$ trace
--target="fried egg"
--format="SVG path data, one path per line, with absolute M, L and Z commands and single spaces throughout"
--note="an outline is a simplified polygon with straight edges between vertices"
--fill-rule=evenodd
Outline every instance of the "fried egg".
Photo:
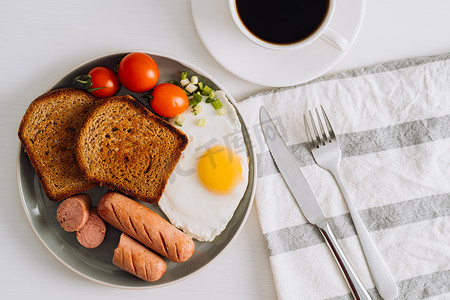
M 181 115 L 184 120 L 182 127 L 177 127 L 188 136 L 189 143 L 170 178 L 163 195 L 158 204 L 173 225 L 199 241 L 211 241 L 223 231 L 232 217 L 246 190 L 248 182 L 248 158 L 240 123 L 235 110 L 222 91 L 216 91 L 216 96 L 223 104 L 222 116 L 210 103 L 204 103 L 207 97 L 203 97 L 202 101 L 199 105 L 202 110 L 195 116 L 190 107 Z M 170 122 L 175 126 L 175 120 L 171 118 Z

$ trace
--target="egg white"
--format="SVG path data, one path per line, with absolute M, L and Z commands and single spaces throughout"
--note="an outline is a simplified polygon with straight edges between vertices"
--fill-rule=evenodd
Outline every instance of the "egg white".
M 248 182 L 248 160 L 240 123 L 235 110 L 222 91 L 217 91 L 217 96 L 221 101 L 226 112 L 224 115 L 219 115 L 212 105 L 204 102 L 205 96 L 200 104 L 202 111 L 195 117 L 189 107 L 182 115 L 185 119 L 180 129 L 189 137 L 189 143 L 170 178 L 163 195 L 158 204 L 173 225 L 179 228 L 192 237 L 200 241 L 211 241 L 223 231 L 232 217 L 246 190 Z M 222 145 L 232 150 L 241 159 L 242 173 L 242 180 L 227 194 L 217 194 L 207 189 L 201 182 L 197 172 L 198 159 L 203 155 L 206 150 L 215 145 Z M 200 119 L 207 119 L 204 127 L 197 126 Z M 175 127 L 174 120 L 169 120 Z

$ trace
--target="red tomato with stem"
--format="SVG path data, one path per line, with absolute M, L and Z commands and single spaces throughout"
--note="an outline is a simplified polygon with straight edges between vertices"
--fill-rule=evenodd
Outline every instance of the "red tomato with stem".
M 118 92 L 120 85 L 117 76 L 114 71 L 108 68 L 104 67 L 95 67 L 88 73 L 92 78 L 92 84 L 89 90 L 95 97 L 102 98 L 109 97 L 114 95 Z
M 189 104 L 189 100 L 184 90 L 177 86 L 173 84 L 169 83 L 164 83 L 156 86 L 152 93 L 152 99 L 150 103 L 153 110 L 159 115 L 165 117 L 174 117 L 182 113 L 188 108 Z
M 75 81 L 81 83 L 85 88 L 89 92 L 93 95 L 98 98 L 103 98 L 112 96 L 116 94 L 120 88 L 120 84 L 116 74 L 115 75 L 114 71 L 106 67 L 96 67 L 91 69 L 87 75 L 82 75 L 75 78 Z
M 138 52 L 134 52 L 127 55 L 120 61 L 118 71 L 118 76 L 121 83 L 125 88 L 133 92 L 145 92 L 153 88 L 156 84 L 158 80 L 159 76 L 159 70 L 157 65 L 155 61 L 147 54 Z

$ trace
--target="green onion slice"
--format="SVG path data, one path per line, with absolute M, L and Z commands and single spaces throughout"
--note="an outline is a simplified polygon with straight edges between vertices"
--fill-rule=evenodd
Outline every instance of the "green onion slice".
M 202 94 L 207 95 L 208 95 L 214 90 L 207 85 L 204 85 L 203 89 L 202 90 Z
M 201 102 L 202 98 L 201 94 L 197 92 L 196 94 L 195 92 L 189 100 L 189 106 L 195 107 L 197 105 Z
M 216 99 L 212 102 L 211 103 L 213 106 L 215 110 L 217 110 L 223 107 L 223 106 L 222 102 L 218 99 Z

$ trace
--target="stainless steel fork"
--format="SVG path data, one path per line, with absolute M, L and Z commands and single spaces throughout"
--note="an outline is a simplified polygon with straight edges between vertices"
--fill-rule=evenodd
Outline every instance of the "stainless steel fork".
M 315 112 L 318 126 L 316 126 L 316 122 L 310 110 L 309 116 L 312 127 L 311 129 L 308 123 L 307 116 L 303 115 L 308 138 L 311 144 L 311 150 L 314 158 L 317 164 L 331 173 L 335 179 L 347 204 L 349 211 L 357 232 L 367 262 L 373 279 L 379 293 L 386 300 L 395 299 L 398 295 L 398 289 L 391 273 L 373 241 L 369 233 L 345 188 L 339 171 L 339 167 L 341 158 L 341 151 L 336 139 L 336 136 L 333 130 L 330 122 L 322 106 L 321 107 L 324 122 L 323 123 L 316 107 Z

